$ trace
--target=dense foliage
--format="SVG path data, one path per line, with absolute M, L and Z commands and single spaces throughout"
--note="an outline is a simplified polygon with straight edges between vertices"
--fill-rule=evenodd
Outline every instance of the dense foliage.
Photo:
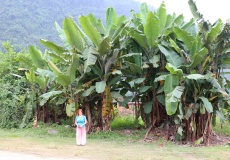
M 30 0 L 21 0 L 15 1 L 9 0 L 5 0 L 0 2 L 1 9 L 0 10 L 1 15 L 0 18 L 1 23 L 0 30 L 1 34 L 0 39 L 0 43 L 8 40 L 13 44 L 13 48 L 17 51 L 19 51 L 24 48 L 26 49 L 29 45 L 37 45 L 41 47 L 43 46 L 39 44 L 39 39 L 43 38 L 51 40 L 56 43 L 60 42 L 57 34 L 52 34 L 55 33 L 54 21 L 61 23 L 64 18 L 71 15 L 76 20 L 80 15 L 84 15 L 89 13 L 93 13 L 104 21 L 105 16 L 104 15 L 107 7 L 111 6 L 116 9 L 118 14 L 126 15 L 127 16 L 131 14 L 130 11 L 133 10 L 137 11 L 139 8 L 139 2 L 132 0 L 118 0 L 114 1 L 110 0 L 69 0 L 64 2 L 59 0 L 40 0 L 36 1 Z M 4 47 L 0 47 L 2 49 Z
M 1 90 L 0 97 L 0 127 L 4 127 L 8 128 L 17 127 L 21 124 L 24 114 L 25 116 L 26 108 L 25 104 L 26 102 L 26 93 L 28 89 L 28 83 L 24 77 L 24 71 L 22 70 L 18 70 L 20 65 L 21 67 L 24 66 L 17 61 L 16 60 L 17 56 L 25 56 L 21 53 L 17 53 L 12 50 L 12 46 L 9 42 L 5 42 L 4 41 L 3 46 L 6 50 L 6 52 L 2 53 L 0 53 L 1 58 L 0 61 L 0 86 Z
M 115 116 L 114 102 L 127 107 L 129 102 L 133 102 L 134 106 L 136 121 L 141 117 L 145 126 L 150 130 L 163 124 L 168 133 L 164 138 L 170 138 L 208 144 L 212 133 L 212 125 L 215 125 L 216 117 L 219 116 L 221 121 L 225 120 L 224 114 L 229 114 L 229 82 L 221 70 L 230 66 L 230 50 L 229 23 L 223 23 L 220 18 L 213 24 L 206 21 L 197 9 L 193 0 L 189 0 L 189 5 L 194 18 L 185 23 L 183 15 L 168 14 L 164 3 L 155 11 L 150 11 L 146 3 L 141 4 L 139 12 L 135 12 L 128 18 L 124 16 L 118 16 L 114 8 L 110 7 L 106 10 L 105 20 L 97 17 L 93 14 L 81 15 L 76 19 L 72 16 L 65 18 L 62 23 L 55 22 L 55 27 L 62 43 L 56 43 L 42 38 L 40 41 L 46 48 L 45 52 L 34 46 L 28 47 L 29 57 L 22 55 L 16 58 L 26 66 L 25 77 L 30 86 L 28 90 L 28 103 L 23 103 L 27 110 L 20 126 L 22 129 L 34 117 L 35 127 L 38 121 L 59 123 L 64 119 L 74 119 L 75 111 L 79 108 L 83 108 L 88 118 L 88 131 L 95 131 L 95 128 L 106 131 L 111 129 L 110 122 Z

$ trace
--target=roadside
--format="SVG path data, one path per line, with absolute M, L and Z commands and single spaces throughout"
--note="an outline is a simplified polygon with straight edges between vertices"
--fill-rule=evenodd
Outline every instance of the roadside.
M 12 152 L 8 151 L 0 150 L 0 157 L 5 159 L 6 160 L 82 160 L 80 159 L 75 159 L 77 158 L 72 159 L 68 158 L 61 158 L 47 157 L 40 155 L 34 155 L 25 153 L 17 152 Z

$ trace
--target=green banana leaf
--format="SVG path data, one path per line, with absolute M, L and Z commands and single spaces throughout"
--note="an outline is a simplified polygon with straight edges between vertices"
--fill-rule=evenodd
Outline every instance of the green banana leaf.
M 179 77 L 175 75 L 167 75 L 165 79 L 164 88 L 165 95 L 169 94 L 170 93 L 174 90 L 175 87 L 179 85 Z
M 159 19 L 160 33 L 164 33 L 162 32 L 164 31 L 167 20 L 167 16 L 165 3 L 163 2 L 160 6 L 157 11 L 157 15 Z
M 89 19 L 92 24 L 101 35 L 105 35 L 105 29 L 103 24 L 101 20 L 96 18 L 93 14 L 90 13 L 88 16 Z
M 51 98 L 53 96 L 58 95 L 62 93 L 62 91 L 51 91 L 49 92 L 48 92 L 44 94 L 40 95 L 40 97 L 47 100 Z
M 147 39 L 148 45 L 150 46 L 154 46 L 155 44 L 155 39 L 157 39 L 160 34 L 161 30 L 160 26 L 160 22 L 158 18 L 151 12 L 150 11 L 147 15 L 146 24 L 144 26 L 144 33 Z
M 110 86 L 115 84 L 121 79 L 121 75 L 118 75 L 114 77 L 113 78 L 108 80 L 108 85 Z
M 52 61 L 48 61 L 48 65 L 50 68 L 55 74 L 56 75 L 58 75 L 62 73 L 59 69 Z
M 167 63 L 165 68 L 171 73 L 169 74 L 181 76 L 183 75 L 183 71 L 181 69 L 177 69 L 176 67 L 169 63 Z
M 129 30 L 129 34 L 142 48 L 147 49 L 148 48 L 147 39 L 145 35 L 143 33 L 136 31 L 132 28 Z
M 70 77 L 71 83 L 76 79 L 76 71 L 79 67 L 80 63 L 79 56 L 75 54 L 74 54 L 72 58 L 72 61 L 70 65 L 67 70 L 67 75 Z
M 192 49 L 192 45 L 193 43 L 191 42 L 195 41 L 195 37 L 193 37 L 190 33 L 185 30 L 182 29 L 178 27 L 175 27 L 174 30 L 174 32 L 179 40 L 183 41 L 190 52 Z
M 99 45 L 98 47 L 98 51 L 100 55 L 100 56 L 104 56 L 105 54 L 109 53 L 111 49 L 111 45 L 110 44 L 111 40 L 110 37 L 105 37 Z
M 116 19 L 116 14 L 115 10 L 111 7 L 109 7 L 106 11 L 106 27 L 105 31 L 106 29 L 105 36 L 110 36 L 110 32 L 112 27 L 115 23 Z
M 59 25 L 56 21 L 55 23 L 55 27 L 58 33 L 58 34 L 64 45 L 67 50 L 71 50 L 72 48 L 68 42 L 67 39 L 66 35 L 64 31 Z
M 106 85 L 106 81 L 102 81 L 100 82 L 96 82 L 96 91 L 97 93 L 101 93 L 104 92 Z
M 221 19 L 219 19 L 216 23 L 206 35 L 205 37 L 208 43 L 213 43 L 213 42 L 220 33 L 222 29 L 222 24 L 223 26 Z
M 203 96 L 199 97 L 202 101 L 208 113 L 212 113 L 213 111 L 213 106 L 212 105 L 206 97 L 201 97 Z
M 74 115 L 75 111 L 75 103 L 73 102 L 74 103 L 67 104 L 66 109 L 66 114 L 70 117 Z
M 85 91 L 83 92 L 82 96 L 85 97 L 89 96 L 92 91 L 97 87 L 94 86 L 90 86 L 90 88 L 89 88 Z
M 107 60 L 104 67 L 106 68 L 104 68 L 104 72 L 106 75 L 111 68 L 111 65 L 115 63 L 116 63 L 116 62 L 118 58 L 117 55 L 118 57 L 119 50 L 118 49 L 114 49 L 113 53 L 111 57 L 107 58 Z
M 86 73 L 88 68 L 96 63 L 97 57 L 93 54 L 98 54 L 98 52 L 91 47 L 90 48 L 86 48 L 83 53 L 83 56 L 85 60 L 84 65 L 84 73 Z
M 184 76 L 189 79 L 195 79 L 193 80 L 204 79 L 205 78 L 204 75 L 198 74 L 191 74 L 187 76 Z
M 33 46 L 29 46 L 29 53 L 31 57 L 32 61 L 35 65 L 37 68 L 44 68 L 45 66 L 45 62 L 42 58 L 42 54 Z
M 141 86 L 139 90 L 141 92 L 139 93 L 144 93 L 148 91 L 150 89 L 154 87 L 152 86 Z
M 63 22 L 63 27 L 67 42 L 69 43 L 72 48 L 76 48 L 78 51 L 82 52 L 84 50 L 84 46 L 83 41 L 84 41 L 78 28 L 79 28 L 75 22 L 70 18 L 65 18 Z
M 148 7 L 147 3 L 143 2 L 145 3 L 141 3 L 140 8 L 140 12 L 143 25 L 145 25 L 148 13 L 149 13 Z
M 125 101 L 124 100 L 123 96 L 118 92 L 111 92 L 112 97 L 118 101 L 121 102 Z
M 172 64 L 173 66 L 178 67 L 183 64 L 183 61 L 181 57 L 174 51 L 170 49 L 168 49 L 160 45 L 158 45 L 158 46 L 160 50 L 165 56 L 168 62 Z
M 153 102 L 151 100 L 150 102 L 146 102 L 144 105 L 144 113 L 149 114 L 152 110 L 153 106 Z
M 69 76 L 68 75 L 60 74 L 59 74 L 56 79 L 57 83 L 65 87 L 69 86 L 71 84 L 71 80 Z
M 79 19 L 79 21 L 83 29 L 86 34 L 96 47 L 98 47 L 102 40 L 100 33 L 98 32 L 90 21 L 89 17 L 85 16 L 80 16 Z
M 50 49 L 56 53 L 60 55 L 64 52 L 66 52 L 66 50 L 60 46 L 57 45 L 52 42 L 48 41 L 49 40 L 40 39 L 40 43 L 41 43 L 46 46 L 46 47 Z
M 45 70 L 43 69 L 37 68 L 37 71 L 36 72 L 40 75 L 45 76 L 43 77 L 48 77 L 50 80 L 51 81 L 55 80 L 56 76 L 53 72 L 49 70 Z
M 202 48 L 199 52 L 195 53 L 193 57 L 192 58 L 191 56 L 192 62 L 191 66 L 193 67 L 197 67 L 196 66 L 201 64 L 201 63 L 204 59 L 204 58 L 208 53 L 208 49 L 204 48 Z

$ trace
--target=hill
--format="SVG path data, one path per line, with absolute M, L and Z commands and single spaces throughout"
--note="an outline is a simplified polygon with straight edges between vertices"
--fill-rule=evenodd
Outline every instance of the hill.
M 1 23 L 0 28 L 0 43 L 6 41 L 10 41 L 13 46 L 14 50 L 18 51 L 24 48 L 26 49 L 29 45 L 35 45 L 41 47 L 43 46 L 39 44 L 39 39 L 47 39 L 54 42 L 58 43 L 59 39 L 56 30 L 54 26 L 54 22 L 57 21 L 61 26 L 62 20 L 66 17 L 72 16 L 76 21 L 79 15 L 86 15 L 92 13 L 97 17 L 103 20 L 105 19 L 105 13 L 107 8 L 111 6 L 115 9 L 118 15 L 124 15 L 129 16 L 132 9 L 137 12 L 139 11 L 140 3 L 134 0 L 115 0 L 117 1 L 109 0 L 68 0 L 64 1 L 58 0 L 6 0 L 0 2 L 0 19 Z

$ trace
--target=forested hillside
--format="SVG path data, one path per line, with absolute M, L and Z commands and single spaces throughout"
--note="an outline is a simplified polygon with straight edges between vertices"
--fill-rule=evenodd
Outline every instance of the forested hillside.
M 109 0 L 65 0 L 67 1 L 56 0 L 5 0 L 0 1 L 0 43 L 6 41 L 10 41 L 13 46 L 14 50 L 18 51 L 31 45 L 36 45 L 42 47 L 39 43 L 39 38 L 48 39 L 54 42 L 58 43 L 59 41 L 58 35 L 56 34 L 56 30 L 54 27 L 54 22 L 57 21 L 61 25 L 63 18 L 71 16 L 75 19 L 77 19 L 79 15 L 86 15 L 92 13 L 97 17 L 103 20 L 105 19 L 105 12 L 107 8 L 111 6 L 114 7 L 118 15 L 124 15 L 129 16 L 131 10 L 139 11 L 140 3 L 134 0 L 115 0 L 117 1 Z

